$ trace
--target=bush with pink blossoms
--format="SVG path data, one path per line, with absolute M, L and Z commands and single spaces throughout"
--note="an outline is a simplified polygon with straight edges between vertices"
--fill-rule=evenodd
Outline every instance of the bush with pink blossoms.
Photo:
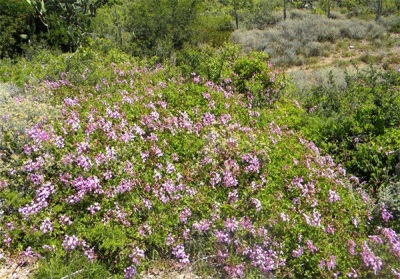
M 260 275 L 299 278 L 332 278 L 336 276 L 381 277 L 395 274 L 398 261 L 398 237 L 394 231 L 384 227 L 376 228 L 369 226 L 371 201 L 357 182 L 346 175 L 342 167 L 336 164 L 330 156 L 321 154 L 317 146 L 286 126 L 292 118 L 302 113 L 292 102 L 267 94 L 256 106 L 246 93 L 252 82 L 264 80 L 273 87 L 284 91 L 283 78 L 268 65 L 261 66 L 266 72 L 258 72 L 255 80 L 236 69 L 225 70 L 220 82 L 209 81 L 202 76 L 184 78 L 177 74 L 178 69 L 159 66 L 145 68 L 127 61 L 98 67 L 105 75 L 96 81 L 88 70 L 84 79 L 69 80 L 68 72 L 55 86 L 48 82 L 41 83 L 42 93 L 53 96 L 51 101 L 61 106 L 59 117 L 49 125 L 37 125 L 27 133 L 29 140 L 13 170 L 2 170 L 0 189 L 2 249 L 7 257 L 25 251 L 39 259 L 38 278 L 50 277 L 51 271 L 65 265 L 65 274 L 57 273 L 61 277 L 81 270 L 89 278 L 133 278 L 157 262 L 167 263 L 170 268 L 195 268 L 199 261 L 215 268 L 221 277 L 241 278 Z M 255 54 L 240 57 L 240 65 L 251 68 L 263 63 Z M 93 275 L 95 269 L 101 270 L 103 275 Z M 268 70 L 275 74 L 272 80 Z M 367 237 L 370 232 L 378 236 Z

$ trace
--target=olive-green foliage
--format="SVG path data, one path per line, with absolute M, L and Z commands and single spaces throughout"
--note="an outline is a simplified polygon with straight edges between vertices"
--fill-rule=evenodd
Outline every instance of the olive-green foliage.
M 232 44 L 226 44 L 222 47 L 218 48 L 214 48 L 208 45 L 201 45 L 197 47 L 193 46 L 187 46 L 181 51 L 177 53 L 176 61 L 176 65 L 179 66 L 185 76 L 189 76 L 193 73 L 195 73 L 205 77 L 211 81 L 218 82 L 222 79 L 227 76 L 230 71 L 231 64 L 238 58 L 241 53 L 240 47 Z
M 122 278 L 111 274 L 105 267 L 97 262 L 91 263 L 87 260 L 83 254 L 84 253 L 76 252 L 68 256 L 67 262 L 64 257 L 63 253 L 58 253 L 51 256 L 45 258 L 40 261 L 40 267 L 34 271 L 32 278 L 42 279 L 43 278 L 50 278 L 59 279 L 64 278 L 87 279 L 87 278 L 100 279 L 104 278 L 111 279 Z
M 124 7 L 124 14 L 120 15 L 110 9 L 114 17 L 120 17 L 123 19 L 117 26 L 115 36 L 119 36 L 118 38 L 126 51 L 135 55 L 156 56 L 160 59 L 169 58 L 176 50 L 180 50 L 189 45 L 196 45 L 204 43 L 209 43 L 216 46 L 221 45 L 229 38 L 232 28 L 229 15 L 219 9 L 218 3 L 211 6 L 210 1 L 205 2 L 196 0 L 164 0 L 160 1 L 150 0 L 141 0 L 137 1 L 128 1 Z M 121 42 L 124 40 L 130 40 L 127 42 Z M 129 35 L 124 37 L 125 34 Z
M 398 181 L 397 182 L 393 182 L 381 190 L 378 195 L 377 207 L 376 210 L 379 214 L 383 205 L 393 216 L 391 224 L 393 228 L 398 232 L 400 232 L 400 225 L 398 221 L 400 218 L 400 182 Z M 396 174 L 395 178 L 398 180 L 400 179 L 400 165 L 396 165 Z
M 399 113 L 400 103 L 400 95 L 398 90 L 400 83 L 400 76 L 396 71 L 378 72 L 372 68 L 368 71 L 358 73 L 354 75 L 347 75 L 346 79 L 347 87 L 339 90 L 335 83 L 332 75 L 329 86 L 319 86 L 312 89 L 306 94 L 302 94 L 302 101 L 312 120 L 309 127 L 303 127 L 306 134 L 328 153 L 334 156 L 337 161 L 345 165 L 347 170 L 361 179 L 367 182 L 366 186 L 370 192 L 376 195 L 382 185 L 384 187 L 392 180 L 396 179 L 399 160 L 398 153 L 400 133 L 400 117 Z
M 44 1 L 38 0 L 24 0 L 31 5 L 35 12 L 35 16 L 38 20 L 36 22 L 36 33 L 42 38 L 51 46 L 60 48 L 64 51 L 74 51 L 86 41 L 88 33 L 91 31 L 91 20 L 96 14 L 97 8 L 103 5 L 108 1 L 104 0 L 71 0 L 67 1 L 53 0 Z
M 199 15 L 200 1 L 196 0 L 139 0 L 130 2 L 128 8 L 128 13 L 132 15 L 129 19 L 126 27 L 133 35 L 132 41 L 136 47 L 132 50 L 135 54 L 156 55 L 161 57 L 168 56 L 173 49 L 179 49 L 183 47 L 184 43 L 189 41 L 193 37 L 195 28 L 194 24 Z
M 41 122 L 44 126 L 59 116 L 59 109 L 46 103 L 42 95 L 41 97 L 39 92 L 34 93 L 29 90 L 24 91 L 14 86 L 4 84 L 0 84 L 0 152 L 2 155 L 0 161 L 0 170 L 4 171 L 13 168 L 20 158 L 20 156 L 23 152 L 23 147 L 28 141 L 27 131 L 36 124 Z
M 378 11 L 378 5 L 379 1 L 373 0 L 343 0 L 336 3 L 343 13 L 345 13 L 349 16 L 369 16 L 373 19 Z M 385 16 L 399 12 L 400 8 L 400 0 L 382 0 L 382 7 L 381 14 Z
M 34 31 L 32 27 L 33 15 L 33 9 L 27 4 L 25 0 L 15 0 L 11 1 L 7 0 L 0 0 L 0 58 L 8 57 L 12 57 L 22 52 L 23 43 L 27 43 L 29 37 Z

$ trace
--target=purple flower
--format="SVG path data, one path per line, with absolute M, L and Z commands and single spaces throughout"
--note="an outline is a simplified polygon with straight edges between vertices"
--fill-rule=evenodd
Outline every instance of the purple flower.
M 173 248 L 172 254 L 177 258 L 182 266 L 187 265 L 189 263 L 190 263 L 188 255 L 185 252 L 184 246 L 181 244 Z
M 244 273 L 244 265 L 243 263 L 235 266 L 225 266 L 224 269 L 228 274 L 229 276 L 229 278 L 244 278 L 245 274 Z
M 385 205 L 382 205 L 381 210 L 381 216 L 384 221 L 387 222 L 394 217 L 393 216 L 388 210 L 387 212 L 387 209 L 385 207 Z
M 328 270 L 331 270 L 335 268 L 336 266 L 336 256 L 332 256 L 334 255 L 330 256 L 328 260 L 326 262 L 326 266 Z
M 86 249 L 85 248 L 84 253 L 90 263 L 94 263 L 93 262 L 96 257 L 95 252 L 94 254 L 94 249 L 92 248 L 90 249 Z
M 181 212 L 180 216 L 180 220 L 182 223 L 186 223 L 187 222 L 187 218 L 191 216 L 191 210 L 187 207 L 186 206 L 182 212 Z
M 304 251 L 303 247 L 300 246 L 299 245 L 297 250 L 293 250 L 292 253 L 292 257 L 297 258 L 299 258 L 304 252 Z
M 242 156 L 242 162 L 245 162 L 249 164 L 249 165 L 245 167 L 244 171 L 247 173 L 253 172 L 254 173 L 259 173 L 260 165 L 260 163 L 256 155 L 248 154 L 246 154 Z
M 65 250 L 73 250 L 79 245 L 79 241 L 77 237 L 74 235 L 71 236 L 65 235 L 64 242 L 63 240 L 62 246 L 63 246 Z
M 306 242 L 307 248 L 311 251 L 309 252 L 313 253 L 318 251 L 318 249 L 311 240 L 307 239 Z
M 233 232 L 237 230 L 239 225 L 239 223 L 234 216 L 231 220 L 231 218 L 227 218 L 225 222 L 224 221 L 224 226 L 228 232 Z
M 26 249 L 27 250 L 21 252 L 18 254 L 19 262 L 20 264 L 24 264 L 29 262 L 33 262 L 35 259 L 36 258 L 41 258 L 41 255 L 39 254 L 34 253 L 34 252 L 30 246 Z
M 93 215 L 101 209 L 100 205 L 98 205 L 100 204 L 96 202 L 96 204 L 95 202 L 92 206 L 91 204 L 88 209 L 91 214 Z
M 195 222 L 193 225 L 193 229 L 203 232 L 205 232 L 209 229 L 211 224 L 209 220 L 205 219 L 206 220 L 202 220 L 199 222 Z
M 93 165 L 90 159 L 87 157 L 83 155 L 81 155 L 76 158 L 76 164 L 81 167 L 86 171 L 90 169 L 92 166 Z
M 234 187 L 238 185 L 238 181 L 234 175 L 233 173 L 228 170 L 225 170 L 223 174 L 223 181 L 226 187 Z
M 130 266 L 124 269 L 124 278 L 127 279 L 133 278 L 136 274 L 136 269 L 134 268 L 136 267 Z
M 12 239 L 6 232 L 3 237 L 3 243 L 8 247 L 12 246 L 11 245 Z
M 255 208 L 256 212 L 258 212 L 262 209 L 262 205 L 260 201 L 258 199 L 254 198 L 252 198 L 251 201 Z
M 166 238 L 166 245 L 168 246 L 172 245 L 175 241 L 170 232 Z
M 332 202 L 340 201 L 341 199 L 340 197 L 335 191 L 329 190 L 329 202 L 334 203 Z
M 53 230 L 52 223 L 49 218 L 48 218 L 44 219 L 44 220 L 40 226 L 40 229 L 42 232 L 44 234 L 48 232 L 52 232 Z
M 62 215 L 59 219 L 60 224 L 63 226 L 67 225 L 71 225 L 72 224 L 72 220 L 70 219 L 71 218 L 65 215 Z
M 369 247 L 365 241 L 362 246 L 362 256 L 364 263 L 366 267 L 370 267 L 373 269 L 375 276 L 382 267 L 382 261 L 380 257 L 375 256 L 375 255 Z
M 232 241 L 231 240 L 228 233 L 227 233 L 219 230 L 215 230 L 214 232 L 214 236 L 215 236 L 218 243 L 224 243 L 228 244 Z
M 213 114 L 206 112 L 208 113 L 203 114 L 202 120 L 205 127 L 206 126 L 213 125 L 215 122 L 215 116 Z
M 135 247 L 133 251 L 129 256 L 132 262 L 133 263 L 137 266 L 140 266 L 140 260 L 144 258 L 145 256 L 145 251 L 137 247 Z
M 348 245 L 349 253 L 352 255 L 356 255 L 355 249 L 356 245 L 357 244 L 353 241 L 355 240 L 350 239 L 347 243 Z
M 347 277 L 350 278 L 358 278 L 358 274 L 357 271 L 352 268 L 350 272 L 347 273 Z
M 228 201 L 231 205 L 232 204 L 238 201 L 238 196 L 237 189 L 234 189 L 234 190 L 228 193 Z

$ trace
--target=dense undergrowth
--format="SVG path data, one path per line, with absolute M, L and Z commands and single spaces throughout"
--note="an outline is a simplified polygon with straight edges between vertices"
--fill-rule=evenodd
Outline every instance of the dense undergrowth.
M 316 109 L 317 117 L 313 118 L 309 108 L 315 100 L 323 104 L 317 95 L 302 105 L 288 98 L 290 85 L 283 75 L 270 65 L 265 54 L 256 53 L 244 54 L 237 47 L 225 46 L 203 60 L 195 73 L 181 75 L 181 69 L 171 65 L 152 65 L 115 51 L 84 50 L 52 60 L 54 74 L 27 84 L 24 91 L 3 97 L 2 109 L 7 110 L 34 101 L 38 109 L 16 111 L 7 115 L 2 130 L 1 153 L 1 213 L 2 257 L 17 257 L 22 264 L 39 259 L 40 266 L 36 273 L 36 278 L 58 278 L 73 274 L 78 278 L 132 278 L 159 262 L 171 269 L 204 267 L 197 271 L 221 277 L 320 278 L 345 277 L 372 278 L 392 278 L 399 275 L 399 239 L 392 227 L 394 215 L 383 205 L 373 213 L 373 201 L 355 176 L 347 175 L 345 169 L 307 138 L 316 139 L 302 129 L 305 122 L 320 118 L 316 127 L 333 116 Z M 391 73 L 393 87 L 398 85 L 398 73 Z

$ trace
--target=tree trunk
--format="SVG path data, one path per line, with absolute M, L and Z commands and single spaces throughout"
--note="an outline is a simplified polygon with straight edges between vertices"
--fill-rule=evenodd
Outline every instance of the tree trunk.
M 237 30 L 239 26 L 238 25 L 238 20 L 237 7 L 237 3 L 236 1 L 238 0 L 234 0 L 234 10 L 235 18 L 236 28 Z
M 327 14 L 328 18 L 331 18 L 330 9 L 330 0 L 328 0 L 327 3 Z
M 378 21 L 380 19 L 382 11 L 382 0 L 377 0 L 377 12 L 375 20 Z
M 286 0 L 284 0 L 284 4 L 283 17 L 285 21 L 287 16 L 286 11 Z

